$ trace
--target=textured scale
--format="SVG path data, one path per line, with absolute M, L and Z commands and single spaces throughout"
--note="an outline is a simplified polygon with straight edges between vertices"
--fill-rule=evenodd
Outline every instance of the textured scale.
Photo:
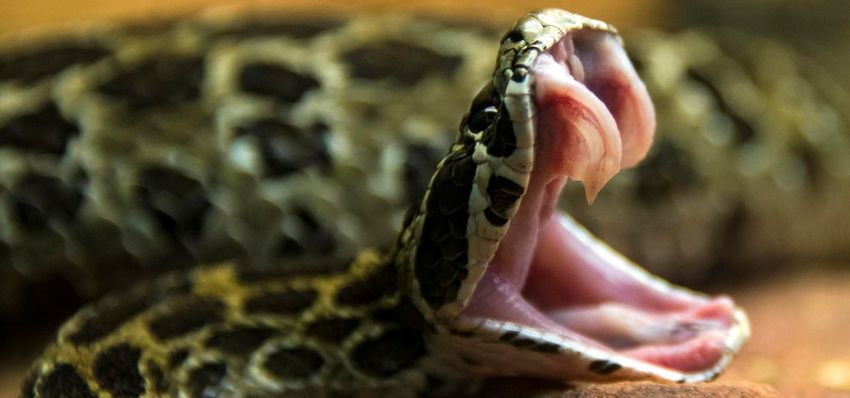
M 422 191 L 456 121 L 456 114 L 487 74 L 494 41 L 486 31 L 448 27 L 431 22 L 320 19 L 295 22 L 285 17 L 212 16 L 150 27 L 114 28 L 84 32 L 61 41 L 31 39 L 5 44 L 0 59 L 0 152 L 5 160 L 0 175 L 0 273 L 4 286 L 0 309 L 3 318 L 23 312 L 16 304 L 40 293 L 31 286 L 61 275 L 86 299 L 134 275 L 161 272 L 164 257 L 174 266 L 201 263 L 246 254 L 267 259 L 333 251 L 350 257 L 358 248 L 387 241 L 395 233 L 403 211 Z M 781 260 L 825 254 L 835 258 L 847 255 L 841 233 L 825 240 L 811 232 L 829 221 L 847 178 L 846 92 L 832 86 L 785 47 L 751 38 L 755 54 L 724 43 L 730 36 L 687 31 L 675 37 L 648 33 L 628 41 L 658 106 L 661 142 L 648 162 L 615 180 L 601 195 L 593 212 L 576 199 L 564 204 L 582 223 L 631 257 L 676 280 L 701 281 L 718 262 L 746 267 L 769 254 Z M 770 215 L 803 212 L 813 213 L 808 224 L 795 223 L 786 241 L 761 232 L 777 230 L 768 220 Z M 773 82 L 778 78 L 792 81 L 806 96 L 789 96 Z M 764 154 L 758 169 L 734 159 L 755 152 Z M 741 111 L 759 95 L 770 99 L 758 113 Z M 780 72 L 763 72 L 767 58 L 785 60 Z M 473 112 L 474 123 L 495 113 L 482 98 L 482 112 Z M 377 224 L 371 214 L 389 207 L 394 215 Z M 434 43 L 417 42 L 421 32 L 441 32 Z M 408 58 L 420 60 L 397 71 L 387 66 Z M 652 221 L 648 230 L 635 227 L 634 218 Z M 496 139 L 487 143 L 496 152 L 507 144 Z M 729 91 L 732 78 L 748 91 Z M 123 110 L 140 107 L 151 119 Z M 119 272 L 109 265 L 117 260 L 127 265 Z M 286 45 L 292 55 L 281 55 L 280 47 Z M 665 236 L 680 236 L 672 245 Z M 329 221 L 342 217 L 344 226 Z
M 457 115 L 489 74 L 496 41 L 487 30 L 458 28 L 429 21 L 382 18 L 296 22 L 282 18 L 210 15 L 166 25 L 81 32 L 66 43 L 22 41 L 0 49 L 0 252 L 1 317 L 28 311 L 15 306 L 33 285 L 61 274 L 86 298 L 161 270 L 250 256 L 252 264 L 225 264 L 177 272 L 88 306 L 66 323 L 23 389 L 23 396 L 55 396 L 61 391 L 77 396 L 154 396 L 167 393 L 194 396 L 286 394 L 344 396 L 357 388 L 363 396 L 452 391 L 442 384 L 457 377 L 435 363 L 440 353 L 422 339 L 423 320 L 396 287 L 397 271 L 373 251 L 350 260 L 362 246 L 387 245 L 398 232 L 406 208 L 424 196 L 425 221 L 413 269 L 423 300 L 436 311 L 460 297 L 472 268 L 456 269 L 459 257 L 468 256 L 467 220 L 473 212 L 492 226 L 504 226 L 525 186 L 509 173 L 522 172 L 523 135 L 510 134 L 522 120 L 499 118 L 511 104 L 494 94 L 521 77 L 520 69 L 478 94 L 463 124 L 481 137 L 474 144 L 461 134 L 426 191 L 431 174 L 455 130 Z M 751 231 L 775 230 L 768 214 L 792 214 L 817 202 L 837 207 L 840 191 L 813 186 L 846 186 L 846 130 L 841 109 L 796 67 L 795 55 L 780 47 L 795 83 L 811 89 L 805 103 L 823 105 L 823 112 L 808 113 L 761 74 L 757 60 L 721 46 L 723 40 L 697 32 L 671 37 L 651 34 L 634 38 L 632 51 L 659 106 L 661 142 L 644 165 L 613 182 L 589 212 L 572 202 L 565 206 L 600 236 L 666 276 L 699 281 L 717 261 L 746 261 L 787 246 L 782 257 L 803 257 L 825 247 L 837 256 L 847 255 L 844 235 L 791 245 Z M 480 179 L 481 153 L 514 160 L 503 169 Z M 505 332 L 499 339 L 547 353 L 558 347 Z M 591 361 L 589 371 L 603 377 L 621 369 L 620 363 Z M 746 151 L 767 152 L 762 164 L 736 164 Z M 769 106 L 747 113 L 747 95 L 768 97 Z M 491 199 L 485 207 L 471 208 L 475 189 Z M 683 67 L 673 70 L 653 62 L 658 53 Z M 745 94 L 729 89 L 731 77 L 747 83 Z M 26 76 L 8 72 L 30 64 L 42 65 Z M 813 138 L 805 127 L 812 123 L 830 125 Z M 825 221 L 814 221 L 790 236 L 804 236 Z M 682 238 L 671 247 L 665 246 L 672 231 Z M 684 262 L 698 266 L 687 273 L 678 267 Z M 694 208 L 677 207 L 682 197 Z M 719 254 L 717 246 L 737 243 Z
M 405 304 L 395 286 L 395 275 L 383 275 L 391 269 L 375 252 L 365 252 L 346 269 L 335 272 L 282 273 L 255 280 L 237 264 L 223 264 L 170 275 L 119 296 L 109 296 L 79 313 L 59 331 L 56 345 L 44 354 L 53 359 L 34 371 L 35 383 L 25 386 L 24 396 L 52 397 L 60 390 L 77 397 L 114 396 L 262 396 L 285 393 L 289 396 L 404 396 L 411 390 L 428 390 L 429 379 L 449 377 L 436 368 L 430 371 L 424 358 L 430 353 L 421 334 L 414 328 L 415 320 L 403 320 L 404 314 L 416 314 L 405 309 Z

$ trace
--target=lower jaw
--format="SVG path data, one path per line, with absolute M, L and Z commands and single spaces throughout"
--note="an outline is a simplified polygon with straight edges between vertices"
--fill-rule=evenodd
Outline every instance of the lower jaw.
M 554 205 L 551 214 L 539 218 L 532 256 L 497 254 L 477 286 L 461 317 L 509 322 L 591 348 L 680 372 L 698 372 L 715 367 L 729 350 L 727 341 L 736 326 L 737 310 L 727 297 L 711 298 L 674 286 L 647 273 L 599 241 L 568 217 L 554 214 Z M 505 259 L 530 257 L 522 273 L 515 264 L 504 263 Z M 545 213 L 548 199 L 544 199 L 537 211 Z M 498 250 L 511 250 L 511 244 L 506 244 Z

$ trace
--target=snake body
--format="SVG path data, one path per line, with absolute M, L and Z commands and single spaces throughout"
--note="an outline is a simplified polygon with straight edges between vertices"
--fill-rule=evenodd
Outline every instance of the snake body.
M 192 19 L 148 25 L 88 28 L 59 38 L 54 34 L 5 41 L 0 57 L 0 317 L 9 320 L 54 307 L 54 290 L 89 300 L 116 286 L 169 269 L 248 255 L 268 264 L 279 258 L 332 253 L 338 258 L 351 258 L 362 247 L 384 244 L 396 235 L 405 209 L 418 199 L 455 126 L 457 114 L 488 73 L 496 36 L 491 30 L 442 24 L 438 21 L 383 17 L 294 20 L 285 16 L 219 12 Z M 562 204 L 594 233 L 654 272 L 677 281 L 702 282 L 720 265 L 750 273 L 790 261 L 847 259 L 847 224 L 837 220 L 848 183 L 847 88 L 808 60 L 775 41 L 711 30 L 635 35 L 628 42 L 658 108 L 660 142 L 636 171 L 626 171 L 603 191 L 592 209 L 582 204 L 575 189 Z M 273 79 L 278 84 L 260 88 L 259 79 Z M 790 214 L 800 215 L 791 226 L 782 222 Z M 292 153 L 276 149 L 282 146 L 304 148 Z M 824 226 L 836 232 L 823 237 Z
M 266 17 L 215 15 L 154 27 L 113 28 L 10 49 L 0 72 L 0 152 L 3 156 L 0 243 L 8 314 L 31 284 L 60 274 L 85 296 L 166 269 L 241 257 L 251 259 L 173 273 L 86 307 L 66 323 L 23 387 L 23 396 L 54 396 L 68 390 L 83 396 L 196 396 L 439 395 L 468 389 L 469 381 L 502 374 L 593 380 L 642 379 L 689 381 L 711 379 L 724 367 L 747 333 L 742 314 L 734 314 L 723 359 L 697 372 L 676 372 L 580 346 L 510 321 L 457 322 L 495 250 L 491 241 L 504 234 L 529 177 L 489 170 L 501 193 L 478 192 L 488 199 L 475 218 L 472 184 L 483 184 L 469 173 L 504 156 L 504 122 L 511 122 L 515 143 L 522 140 L 522 103 L 511 89 L 511 76 L 496 74 L 491 85 L 477 96 L 453 144 L 446 133 L 490 69 L 496 42 L 488 29 L 467 29 L 432 21 L 383 17 L 295 22 Z M 842 257 L 841 233 L 832 241 L 790 238 L 751 240 L 748 228 L 772 230 L 773 210 L 791 214 L 818 200 L 820 217 L 828 217 L 840 203 L 822 202 L 841 195 L 809 188 L 808 181 L 840 186 L 847 176 L 843 115 L 825 102 L 821 112 L 774 112 L 795 100 L 742 68 L 760 57 L 729 57 L 715 39 L 694 33 L 675 36 L 647 36 L 634 42 L 632 52 L 658 104 L 661 141 L 643 167 L 612 181 L 590 211 L 570 201 L 570 212 L 616 246 L 679 279 L 696 278 L 718 260 L 741 262 L 771 254 L 794 257 L 824 250 Z M 607 25 L 554 10 L 523 18 L 503 41 L 497 71 L 518 72 L 530 45 L 544 51 L 572 29 L 611 32 Z M 757 172 L 743 173 L 746 154 L 769 147 Z M 755 95 L 769 99 L 771 105 L 753 109 L 739 90 L 742 82 Z M 799 79 L 815 103 L 826 91 L 815 82 Z M 636 277 L 664 291 L 676 289 L 639 272 Z M 669 251 L 658 250 L 671 230 L 681 232 Z M 386 244 L 401 234 L 392 249 L 357 252 L 363 247 Z M 768 206 L 790 196 L 798 199 L 785 209 Z M 682 273 L 676 264 L 696 263 L 697 274 Z M 479 223 L 480 237 L 469 234 L 467 219 Z M 435 249 L 452 261 L 426 258 Z M 531 167 L 520 155 L 513 168 Z M 830 123 L 813 134 L 805 127 Z M 718 254 L 732 240 L 740 246 Z M 516 358 L 511 367 L 495 357 Z M 824 222 L 815 220 L 800 235 Z
M 508 375 L 594 381 L 647 379 L 686 382 L 710 380 L 723 370 L 748 336 L 747 318 L 727 299 L 706 297 L 666 283 L 627 261 L 554 209 L 567 179 L 583 180 L 589 201 L 620 168 L 634 165 L 645 156 L 652 138 L 654 118 L 648 93 L 629 63 L 615 30 L 605 23 L 552 9 L 527 14 L 502 38 L 493 77 L 474 98 L 447 155 L 438 164 L 418 204 L 411 205 L 395 244 L 382 251 L 364 250 L 352 261 L 304 257 L 302 266 L 263 267 L 264 257 L 173 273 L 124 293 L 107 297 L 83 309 L 62 326 L 55 341 L 37 361 L 21 392 L 26 396 L 210 396 L 401 396 L 440 395 L 467 391 L 483 378 Z M 273 91 L 279 101 L 306 95 L 303 89 L 292 96 L 293 84 L 275 87 L 276 78 L 262 73 L 255 86 L 243 71 L 239 82 L 242 90 Z M 163 210 L 172 210 L 175 197 L 151 198 Z M 294 88 L 316 87 L 316 80 L 301 76 Z M 296 122 L 305 117 L 312 126 L 311 114 L 291 113 Z M 271 64 L 261 64 L 260 71 L 276 70 Z M 192 94 L 177 86 L 179 96 Z M 106 91 L 128 89 L 121 84 Z

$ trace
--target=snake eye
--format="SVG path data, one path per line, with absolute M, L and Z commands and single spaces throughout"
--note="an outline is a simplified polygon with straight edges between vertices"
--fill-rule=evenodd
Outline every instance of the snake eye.
M 502 44 L 503 43 L 508 40 L 514 43 L 518 43 L 524 40 L 524 37 L 521 31 L 517 30 L 512 30 L 504 35 L 501 40 Z

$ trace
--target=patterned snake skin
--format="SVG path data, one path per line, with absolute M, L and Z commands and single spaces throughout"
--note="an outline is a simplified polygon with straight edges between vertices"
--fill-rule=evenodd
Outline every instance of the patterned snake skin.
M 8 40 L 0 52 L 0 286 L 0 320 L 24 315 L 34 308 L 53 307 L 57 291 L 89 299 L 108 289 L 163 270 L 250 254 L 261 264 L 276 258 L 328 253 L 348 259 L 361 247 L 387 243 L 396 232 L 405 208 L 419 197 L 455 126 L 457 115 L 489 72 L 495 32 L 428 21 L 387 18 L 293 20 L 279 16 L 234 16 L 220 13 L 194 19 L 151 25 L 91 29 L 62 37 L 52 36 Z M 808 60 L 779 43 L 717 30 L 629 36 L 630 51 L 653 95 L 659 117 L 659 141 L 646 163 L 612 181 L 591 209 L 580 200 L 576 189 L 563 206 L 596 234 L 653 271 L 674 280 L 700 283 L 721 265 L 742 273 L 774 267 L 784 260 L 830 260 L 850 257 L 848 223 L 837 222 L 850 173 L 847 112 L 850 95 Z M 797 215 L 791 226 L 784 223 L 789 215 Z
M 496 41 L 489 30 L 462 28 L 432 21 L 379 17 L 345 20 L 284 21 L 274 17 L 212 15 L 165 25 L 95 30 L 61 39 L 13 42 L 0 56 L 0 268 L 3 316 L 22 310 L 18 304 L 43 282 L 60 276 L 86 297 L 162 270 L 241 257 L 251 258 L 251 264 L 225 265 L 171 275 L 86 308 L 60 330 L 60 338 L 92 349 L 56 354 L 48 375 L 23 387 L 39 396 L 53 396 L 52 387 L 72 388 L 83 395 L 139 396 L 158 392 L 199 396 L 281 393 L 310 396 L 312 387 L 335 380 L 334 390 L 347 391 L 370 379 L 368 394 L 450 391 L 452 377 L 439 370 L 424 375 L 406 370 L 412 363 L 429 370 L 426 344 L 417 332 L 397 326 L 434 320 L 415 319 L 425 303 L 409 303 L 395 289 L 395 274 L 387 275 L 386 258 L 368 250 L 347 265 L 362 246 L 386 246 L 397 235 L 405 210 L 423 196 L 433 169 L 449 145 L 457 116 L 490 72 Z M 751 50 L 736 52 L 729 35 L 688 32 L 672 36 L 649 34 L 631 39 L 631 53 L 658 106 L 660 138 L 644 165 L 615 179 L 587 209 L 572 191 L 563 205 L 581 222 L 616 247 L 665 276 L 681 280 L 702 280 L 716 263 L 763 266 L 752 261 L 824 255 L 847 257 L 848 225 L 836 225 L 830 236 L 813 232 L 832 224 L 850 175 L 850 160 L 839 155 L 849 146 L 841 91 L 818 78 L 787 49 L 753 42 L 752 47 L 784 61 L 782 73 Z M 341 376 L 332 364 L 340 360 L 363 372 Z M 806 221 L 787 229 L 782 215 L 799 214 Z M 234 367 L 256 378 L 242 383 L 231 378 Z M 84 373 L 61 361 L 94 361 Z M 599 376 L 615 364 L 593 362 Z M 343 359 L 330 344 L 342 341 Z

